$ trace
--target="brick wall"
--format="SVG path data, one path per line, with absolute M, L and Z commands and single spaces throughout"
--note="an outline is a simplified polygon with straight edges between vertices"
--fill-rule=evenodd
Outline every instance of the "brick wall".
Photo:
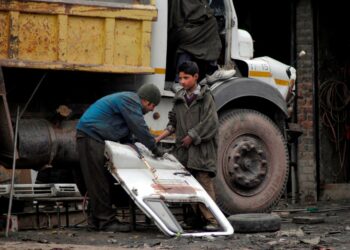
M 314 136 L 313 97 L 313 36 L 312 13 L 311 0 L 301 0 L 297 1 L 296 12 L 296 35 L 297 51 L 305 50 L 308 53 L 298 61 L 297 66 L 298 91 L 297 112 L 298 122 L 302 128 L 303 134 L 299 140 L 298 151 L 298 165 L 297 172 L 300 203 L 313 203 L 317 200 L 316 181 L 316 170 L 315 153 Z

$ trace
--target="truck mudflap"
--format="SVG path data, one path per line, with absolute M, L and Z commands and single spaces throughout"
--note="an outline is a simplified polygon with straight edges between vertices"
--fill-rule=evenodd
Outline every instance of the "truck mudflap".
M 231 235 L 234 231 L 232 226 L 218 207 L 208 194 L 198 182 L 177 160 L 173 155 L 167 154 L 162 158 L 154 158 L 150 152 L 141 144 L 137 144 L 138 152 L 130 146 L 108 141 L 106 141 L 105 154 L 108 160 L 107 167 L 111 173 L 137 205 L 158 227 L 163 233 L 169 236 L 185 236 L 200 237 L 210 235 L 218 236 L 227 235 Z M 218 223 L 219 226 L 217 231 L 203 231 L 203 229 L 198 229 L 190 231 L 183 228 L 176 217 L 168 207 L 169 204 L 183 204 L 186 203 L 190 204 L 197 203 L 204 204 L 212 214 Z M 139 157 L 140 152 L 144 158 Z

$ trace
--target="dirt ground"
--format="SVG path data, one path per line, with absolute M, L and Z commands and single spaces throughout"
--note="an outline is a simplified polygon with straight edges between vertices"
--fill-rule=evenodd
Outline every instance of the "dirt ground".
M 209 237 L 199 238 L 177 237 L 167 237 L 154 226 L 146 226 L 138 225 L 135 231 L 127 233 L 118 233 L 90 232 L 83 228 L 70 228 L 22 231 L 10 234 L 6 239 L 2 231 L 0 238 L 0 250 L 11 250 L 15 249 L 24 250 L 57 250 L 128 249 L 233 249 L 243 250 L 254 249 L 317 249 L 321 250 L 332 249 L 350 249 L 350 201 L 347 203 L 332 203 L 330 202 L 311 206 L 300 207 L 280 206 L 276 212 L 281 216 L 282 220 L 281 230 L 271 233 L 256 233 L 252 234 L 242 233 L 234 233 L 233 235 L 225 237 Z M 305 216 L 309 219 L 323 219 L 324 222 L 315 224 L 308 222 L 301 224 L 295 222 L 296 218 Z

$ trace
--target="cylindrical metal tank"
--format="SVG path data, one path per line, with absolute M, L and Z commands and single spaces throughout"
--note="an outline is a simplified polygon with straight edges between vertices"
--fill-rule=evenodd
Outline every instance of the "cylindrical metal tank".
M 18 141 L 18 150 L 19 158 L 17 161 L 17 168 L 27 168 L 40 169 L 45 165 L 71 163 L 78 162 L 78 156 L 76 150 L 75 135 L 76 131 L 75 127 L 77 123 L 77 120 L 65 121 L 61 122 L 59 126 L 55 126 L 45 119 L 22 119 L 19 124 Z

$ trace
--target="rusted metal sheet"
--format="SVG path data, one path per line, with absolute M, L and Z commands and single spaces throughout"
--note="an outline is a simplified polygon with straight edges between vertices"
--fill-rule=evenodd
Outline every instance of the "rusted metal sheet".
M 24 1 L 18 0 L 8 1 L 0 0 L 0 65 L 11 67 L 76 70 L 102 72 L 129 73 L 153 73 L 154 69 L 150 66 L 150 45 L 152 21 L 156 20 L 157 11 L 153 1 L 149 4 L 129 4 L 124 1 L 119 3 L 100 1 L 35 1 Z

